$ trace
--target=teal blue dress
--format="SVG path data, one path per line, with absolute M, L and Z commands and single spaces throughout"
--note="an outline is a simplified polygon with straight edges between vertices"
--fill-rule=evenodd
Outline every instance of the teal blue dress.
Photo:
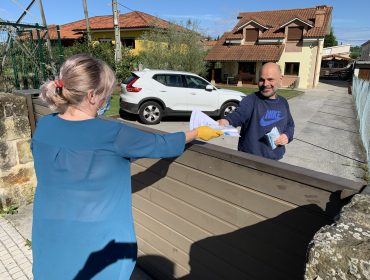
M 121 123 L 97 118 L 81 121 L 67 121 L 54 114 L 40 118 L 31 144 L 37 179 L 37 185 L 34 202 L 32 238 L 33 260 L 33 272 L 35 280 L 84 279 L 104 280 L 129 279 L 136 262 L 137 249 L 132 212 L 130 162 L 130 158 L 151 158 L 176 157 L 183 152 L 185 144 L 185 134 L 181 132 L 162 135 L 147 133 Z

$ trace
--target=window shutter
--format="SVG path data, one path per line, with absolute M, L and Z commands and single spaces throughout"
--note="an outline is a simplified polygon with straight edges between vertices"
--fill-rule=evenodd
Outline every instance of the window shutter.
M 246 29 L 246 36 L 245 40 L 248 42 L 256 42 L 258 38 L 259 30 L 257 29 Z
M 302 40 L 303 36 L 303 28 L 301 27 L 289 27 L 288 30 L 288 41 L 297 41 Z

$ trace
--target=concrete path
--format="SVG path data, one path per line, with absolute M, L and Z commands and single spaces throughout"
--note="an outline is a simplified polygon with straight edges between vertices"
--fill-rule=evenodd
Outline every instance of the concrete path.
M 33 279 L 32 274 L 32 253 L 30 247 L 26 244 L 26 240 L 24 238 L 16 229 L 12 224 L 3 218 L 0 218 L 0 280 L 22 280 Z
M 33 279 L 32 270 L 32 252 L 29 241 L 31 240 L 32 218 L 32 211 L 33 203 L 19 208 L 17 214 L 7 215 L 4 217 L 0 216 L 0 280 L 26 280 Z M 130 280 L 153 280 L 146 273 L 136 266 Z
M 296 126 L 294 141 L 287 146 L 287 151 L 282 161 L 291 164 L 364 183 L 366 172 L 366 161 L 365 152 L 362 145 L 358 128 L 357 114 L 352 96 L 347 94 L 347 83 L 338 81 L 329 81 L 326 83 L 320 83 L 318 87 L 314 89 L 306 90 L 304 94 L 290 100 L 289 103 Z
M 352 96 L 347 94 L 346 83 L 335 82 L 331 83 L 321 83 L 316 89 L 308 90 L 303 94 L 288 101 L 296 124 L 295 140 L 287 146 L 287 152 L 282 161 L 287 163 L 346 178 L 364 183 L 365 171 L 364 167 L 366 162 L 358 131 L 358 124 Z M 31 270 L 32 258 L 31 250 L 26 240 L 31 240 L 32 210 L 32 204 L 19 209 L 17 214 L 0 217 L 0 280 L 16 280 L 33 279 Z M 188 118 L 180 119 L 166 120 L 152 128 L 170 132 L 188 130 Z M 221 137 L 209 142 L 236 150 L 237 138 Z M 131 280 L 149 280 L 152 279 L 137 267 L 132 276 Z

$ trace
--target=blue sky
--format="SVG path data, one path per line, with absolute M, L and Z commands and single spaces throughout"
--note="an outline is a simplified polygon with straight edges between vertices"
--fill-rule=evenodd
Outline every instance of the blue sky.
M 336 37 L 339 43 L 356 45 L 360 45 L 370 39 L 370 15 L 369 17 L 370 4 L 370 0 L 340 0 L 322 1 L 318 0 L 314 1 L 308 0 L 301 1 L 285 0 L 280 1 L 272 0 L 259 1 L 235 0 L 231 1 L 211 0 L 198 1 L 192 0 L 183 1 L 171 0 L 145 0 L 127 1 L 121 0 L 119 7 L 120 13 L 126 13 L 131 11 L 123 6 L 125 6 L 133 10 L 145 12 L 163 19 L 179 22 L 189 19 L 197 21 L 203 34 L 215 37 L 231 30 L 237 21 L 236 18 L 239 12 L 313 7 L 317 5 L 328 5 L 334 7 L 332 23 Z M 49 24 L 61 24 L 74 21 L 79 20 L 84 18 L 82 0 L 43 0 L 43 4 L 47 22 Z M 30 0 L 0 0 L 0 18 L 7 20 L 16 20 L 22 12 L 22 6 L 25 7 L 30 3 Z M 111 5 L 111 1 L 107 0 L 87 0 L 89 16 L 107 15 L 112 13 Z M 30 10 L 31 14 L 24 18 L 24 21 L 30 23 L 41 22 L 39 10 L 38 1 L 36 1 L 32 9 Z

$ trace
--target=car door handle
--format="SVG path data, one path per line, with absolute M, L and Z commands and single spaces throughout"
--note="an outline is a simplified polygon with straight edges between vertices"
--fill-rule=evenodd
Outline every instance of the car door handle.
M 166 90 L 162 90 L 159 92 L 168 92 Z
M 189 93 L 192 95 L 196 95 L 198 93 L 193 92 Z

